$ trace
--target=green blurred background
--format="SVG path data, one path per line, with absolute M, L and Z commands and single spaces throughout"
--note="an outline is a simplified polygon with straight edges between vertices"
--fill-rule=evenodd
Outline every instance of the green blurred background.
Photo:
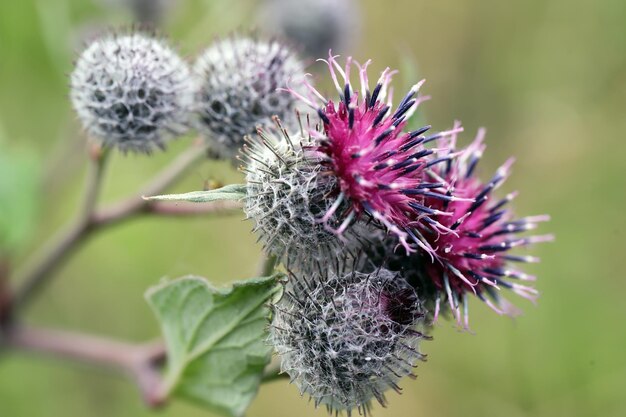
M 441 130 L 457 119 L 463 120 L 468 140 L 479 125 L 488 127 L 488 150 L 481 169 L 486 176 L 511 154 L 518 159 L 505 191 L 521 190 L 516 205 L 518 214 L 550 213 L 554 219 L 542 229 L 556 234 L 557 242 L 533 249 L 544 261 L 527 269 L 540 277 L 537 284 L 542 294 L 537 307 L 515 298 L 526 314 L 515 320 L 499 317 L 477 301 L 471 304 L 472 334 L 459 332 L 448 322 L 437 328 L 434 341 L 423 344 L 430 361 L 419 366 L 417 381 L 403 380 L 404 396 L 390 394 L 388 409 L 375 408 L 375 416 L 626 416 L 626 315 L 624 267 L 626 223 L 624 219 L 626 130 L 626 3 L 622 0 L 429 1 L 401 0 L 362 0 L 360 38 L 354 43 L 353 54 L 358 60 L 373 58 L 376 71 L 387 65 L 398 68 L 415 59 L 419 75 L 428 81 L 423 91 L 434 98 L 423 106 L 429 123 Z M 86 167 L 84 138 L 68 102 L 67 77 L 82 41 L 108 27 L 131 23 L 130 14 L 106 0 L 6 0 L 0 2 L 0 138 L 11 152 L 34 152 L 41 174 L 40 207 L 31 238 L 16 254 L 18 263 L 75 213 L 80 199 Z M 92 239 L 62 270 L 26 313 L 27 322 L 142 341 L 158 335 L 157 325 L 142 296 L 146 288 L 162 279 L 192 273 L 223 283 L 253 275 L 261 253 L 246 223 L 238 215 L 227 219 L 141 219 L 107 231 Z M 0 417 L 146 416 L 156 415 L 144 408 L 133 383 L 97 369 L 16 353 L 0 353 Z M 255 20 L 256 4 L 253 0 L 176 0 L 163 25 L 184 54 L 191 57 L 216 36 L 247 27 Z M 163 154 L 150 157 L 115 155 L 104 190 L 105 202 L 130 194 L 192 140 L 184 137 Z M 315 410 L 286 381 L 265 384 L 249 412 L 250 417 L 324 416 L 325 410 Z M 200 189 L 206 180 L 235 181 L 239 176 L 224 164 L 207 163 L 193 170 L 173 191 Z M 157 415 L 182 417 L 211 416 L 205 411 L 177 400 Z

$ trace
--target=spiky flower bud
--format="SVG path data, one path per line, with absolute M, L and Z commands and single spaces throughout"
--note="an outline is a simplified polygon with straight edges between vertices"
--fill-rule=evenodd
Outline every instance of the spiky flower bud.
M 416 293 L 403 279 L 384 269 L 380 269 L 370 274 L 351 272 L 340 274 L 322 272 L 312 276 L 292 277 L 280 302 L 275 305 L 270 339 L 281 359 L 281 369 L 289 374 L 302 393 L 310 395 L 316 406 L 322 404 L 332 411 L 347 410 L 348 416 L 354 408 L 361 413 L 368 413 L 372 399 L 385 406 L 385 391 L 390 388 L 399 392 L 398 380 L 405 376 L 413 376 L 414 363 L 423 358 L 416 345 L 424 336 L 414 328 L 421 321 L 423 314 Z
M 330 49 L 341 51 L 346 49 L 354 42 L 359 24 L 359 4 L 352 0 L 265 0 L 260 12 L 260 27 L 266 30 L 289 39 L 302 47 L 307 55 L 316 58 L 325 56 Z
M 336 186 L 336 178 L 320 175 L 320 167 L 314 160 L 307 157 L 302 142 L 307 143 L 310 139 L 303 129 L 288 132 L 276 117 L 275 124 L 259 130 L 256 136 L 246 138 L 247 142 L 242 151 L 243 170 L 246 174 L 247 192 L 244 209 L 248 218 L 255 222 L 254 230 L 267 251 L 277 256 L 290 267 L 296 267 L 301 270 L 307 270 L 312 263 L 336 259 L 339 254 L 346 256 L 358 248 L 360 236 L 353 227 L 346 230 L 342 240 L 328 229 L 319 218 L 330 210 L 335 201 L 327 196 Z M 337 221 L 330 219 L 326 221 L 339 228 Z
M 420 297 L 428 299 L 427 306 L 433 304 L 435 321 L 441 308 L 451 311 L 459 324 L 469 327 L 467 296 L 473 293 L 499 314 L 516 315 L 519 311 L 500 295 L 500 289 L 505 288 L 534 302 L 538 292 L 528 284 L 536 278 L 510 266 L 508 262 L 538 262 L 537 258 L 530 256 L 521 256 L 509 253 L 513 249 L 527 246 L 533 243 L 552 240 L 552 235 L 536 236 L 519 236 L 519 234 L 536 228 L 539 223 L 550 219 L 545 215 L 514 219 L 506 206 L 517 194 L 511 193 L 501 200 L 494 199 L 493 192 L 508 178 L 512 158 L 499 168 L 487 184 L 476 177 L 476 166 L 485 149 L 483 141 L 485 131 L 481 129 L 472 144 L 462 151 L 459 157 L 447 163 L 435 166 L 429 173 L 431 180 L 440 183 L 440 193 L 427 194 L 425 204 L 435 210 L 451 214 L 444 216 L 435 215 L 434 219 L 450 231 L 442 232 L 425 223 L 421 224 L 422 234 L 434 251 L 429 254 L 422 250 L 408 255 L 403 249 L 396 249 L 399 242 L 381 240 L 379 246 L 378 265 L 383 265 L 402 274 L 418 291 Z M 446 153 L 454 152 L 456 137 L 452 136 L 445 145 Z M 372 267 L 377 267 L 376 256 L 370 256 L 370 261 L 374 260 Z M 461 198 L 451 200 L 445 197 L 453 194 Z
M 282 89 L 290 85 L 297 89 L 299 83 L 303 76 L 303 66 L 291 50 L 276 40 L 267 41 L 245 37 L 232 37 L 216 42 L 199 56 L 194 67 L 195 81 L 195 102 L 194 106 L 197 128 L 213 146 L 214 153 L 225 158 L 234 158 L 243 144 L 245 135 L 253 134 L 258 126 L 271 124 L 271 117 L 275 115 L 287 123 L 293 119 L 296 101 L 292 95 Z
M 317 111 L 323 124 L 323 132 L 312 132 L 315 142 L 311 148 L 320 155 L 323 174 L 336 177 L 337 188 L 334 194 L 337 202 L 347 201 L 349 208 L 341 214 L 346 224 L 364 216 L 374 219 L 400 239 L 400 243 L 409 251 L 413 251 L 410 241 L 427 250 L 432 250 L 420 235 L 416 226 L 417 222 L 427 222 L 437 228 L 445 229 L 433 216 L 446 214 L 425 204 L 425 195 L 439 191 L 430 191 L 434 184 L 425 177 L 425 172 L 436 165 L 445 162 L 453 156 L 433 158 L 434 150 L 424 147 L 427 143 L 450 135 L 463 129 L 459 128 L 426 136 L 430 125 L 411 132 L 403 132 L 406 121 L 425 98 L 417 96 L 423 81 L 413 86 L 393 112 L 391 100 L 384 102 L 393 72 L 388 68 L 383 71 L 373 91 L 369 90 L 367 71 L 368 61 L 362 66 L 355 62 L 360 80 L 360 91 L 355 91 L 351 83 L 350 75 L 353 65 L 352 57 L 348 57 L 344 70 L 338 63 L 335 56 L 329 55 L 328 65 L 331 77 L 338 91 L 340 99 L 336 102 L 325 98 L 309 84 L 310 98 L 295 92 L 291 92 Z M 338 204 L 324 215 L 324 219 L 331 218 Z M 341 86 L 337 73 L 344 82 Z
M 92 43 L 81 55 L 71 76 L 71 99 L 78 116 L 89 135 L 98 140 L 106 147 L 116 147 L 122 151 L 149 152 L 156 148 L 164 148 L 166 141 L 184 132 L 192 97 L 190 74 L 188 67 L 177 54 L 162 41 L 139 33 L 123 35 L 109 35 Z

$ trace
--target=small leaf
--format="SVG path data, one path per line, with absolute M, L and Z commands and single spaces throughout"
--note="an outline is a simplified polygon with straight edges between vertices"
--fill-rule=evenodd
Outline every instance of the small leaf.
M 246 184 L 230 184 L 220 188 L 206 191 L 196 191 L 187 193 L 142 197 L 146 200 L 173 201 L 179 201 L 196 202 L 200 203 L 217 201 L 222 200 L 242 200 L 246 195 Z
M 235 283 L 232 288 L 224 290 L 216 289 L 203 278 L 189 276 L 172 281 L 148 290 L 146 297 L 161 324 L 168 351 L 168 367 L 166 379 L 168 393 L 197 402 L 209 408 L 230 416 L 242 416 L 257 392 L 264 368 L 270 360 L 271 347 L 266 343 L 269 310 L 266 304 L 279 290 L 276 276 Z

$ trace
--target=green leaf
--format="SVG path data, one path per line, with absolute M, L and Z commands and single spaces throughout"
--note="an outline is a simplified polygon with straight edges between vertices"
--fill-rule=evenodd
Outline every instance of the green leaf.
M 271 347 L 266 343 L 269 312 L 267 303 L 280 289 L 276 276 L 261 278 L 235 283 L 232 288 L 224 290 L 217 289 L 203 278 L 190 276 L 178 279 L 150 289 L 145 296 L 160 321 L 168 352 L 168 367 L 166 377 L 168 394 L 188 399 L 229 416 L 242 416 L 257 392 L 264 368 L 270 360 Z
M 217 201 L 222 200 L 242 200 L 246 195 L 246 184 L 231 184 L 217 189 L 205 191 L 197 191 L 180 194 L 174 194 L 154 196 L 144 197 L 145 200 L 174 201 L 181 201 L 196 202 L 200 203 Z

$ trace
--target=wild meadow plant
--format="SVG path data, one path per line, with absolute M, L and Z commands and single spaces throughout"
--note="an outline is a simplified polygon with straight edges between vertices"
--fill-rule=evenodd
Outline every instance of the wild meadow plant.
M 414 377 L 417 363 L 425 359 L 422 341 L 429 340 L 440 317 L 452 318 L 461 329 L 469 329 L 468 296 L 476 296 L 499 315 L 515 315 L 520 311 L 500 295 L 507 290 L 535 302 L 534 278 L 511 265 L 538 261 L 516 250 L 552 238 L 548 235 L 524 235 L 549 218 L 545 215 L 515 218 L 510 208 L 515 192 L 497 198 L 496 192 L 510 174 L 510 159 L 490 178 L 481 178 L 477 165 L 485 150 L 483 129 L 467 146 L 459 146 L 460 123 L 432 132 L 431 125 L 409 129 L 409 118 L 427 98 L 420 93 L 425 81 L 419 81 L 397 100 L 392 94 L 393 69 L 387 68 L 371 83 L 367 62 L 330 54 L 323 59 L 334 94 L 323 94 L 305 71 L 306 65 L 289 45 L 257 36 L 231 35 L 208 46 L 190 66 L 163 38 L 131 29 L 94 40 L 79 57 L 70 78 L 70 99 L 90 141 L 89 156 L 93 166 L 82 215 L 19 274 L 20 289 L 3 288 L 1 316 L 5 341 L 9 346 L 62 355 L 121 369 L 134 377 L 148 405 L 158 407 L 173 397 L 186 398 L 225 415 L 242 416 L 263 382 L 286 376 L 317 406 L 325 406 L 331 413 L 370 414 L 373 403 L 387 405 L 387 390 L 399 392 L 403 377 Z M 25 327 L 14 319 L 20 308 L 89 234 L 140 213 L 181 216 L 230 214 L 242 210 L 267 255 L 259 276 L 219 290 L 197 275 L 168 281 L 148 290 L 146 297 L 161 324 L 164 342 L 136 345 L 83 335 Z M 97 199 L 107 160 L 113 152 L 147 154 L 165 149 L 168 142 L 194 129 L 201 137 L 138 194 L 110 207 L 98 208 Z M 174 195 L 163 193 L 196 162 L 207 157 L 227 160 L 244 172 L 245 183 Z M 427 347 L 436 355 L 436 342 Z

